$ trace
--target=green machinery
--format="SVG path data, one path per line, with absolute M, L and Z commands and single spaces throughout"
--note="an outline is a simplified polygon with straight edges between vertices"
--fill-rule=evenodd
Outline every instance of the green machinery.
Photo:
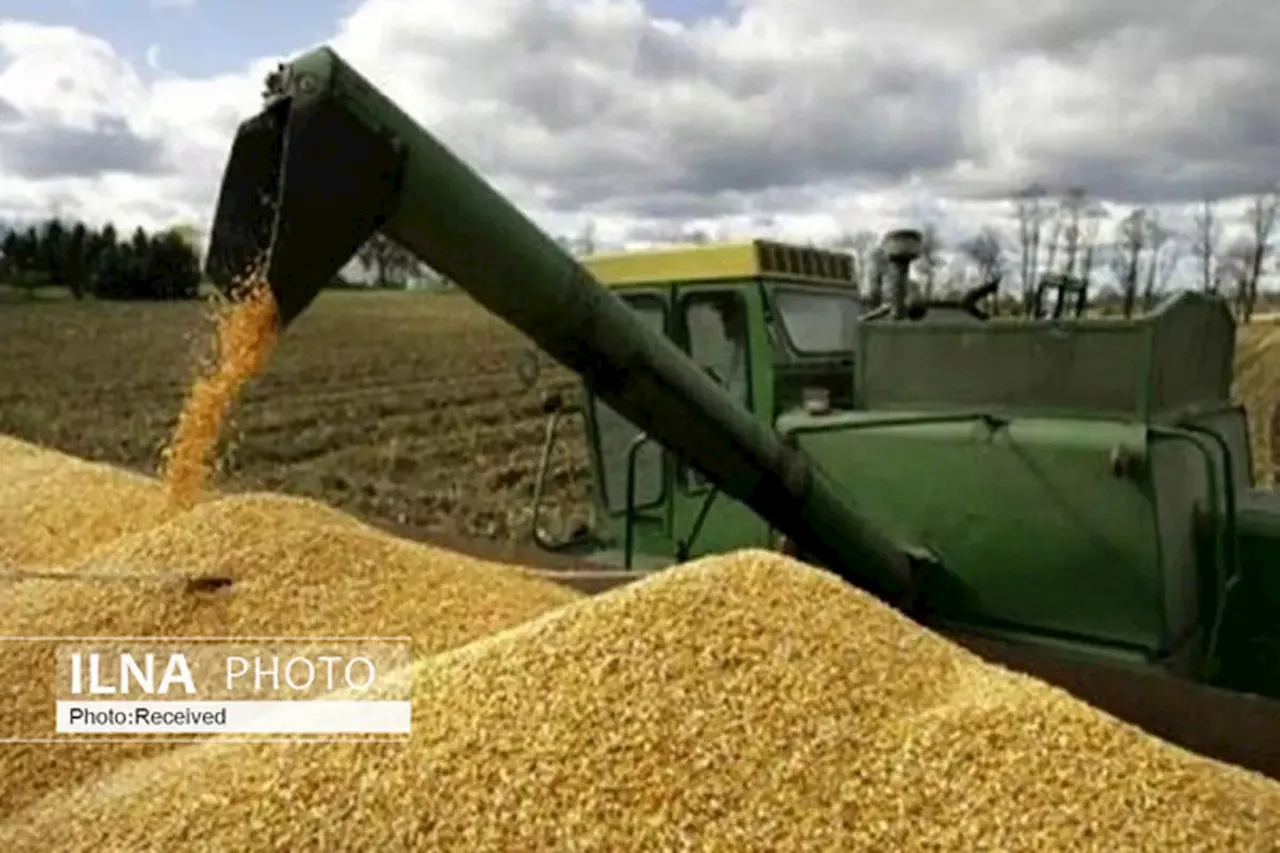
M 763 242 L 576 260 L 329 49 L 319 48 L 283 66 L 268 78 L 265 109 L 240 126 L 224 176 L 206 266 L 223 287 L 264 260 L 284 326 L 295 319 L 365 240 L 378 230 L 405 246 L 583 378 L 586 393 L 580 406 L 549 405 L 548 452 L 553 452 L 557 423 L 570 414 L 585 417 L 597 489 L 597 525 L 544 548 L 639 572 L 703 554 L 745 547 L 783 547 L 991 658 L 1059 684 L 1103 708 L 1184 747 L 1280 776 L 1280 499 L 1253 488 L 1245 417 L 1229 396 L 1235 329 L 1223 301 L 1190 293 L 1172 299 L 1148 316 L 1125 322 L 1060 316 L 1019 322 L 989 318 L 980 307 L 991 283 L 953 303 L 919 305 L 906 300 L 906 269 L 921 247 L 918 232 L 896 232 L 886 238 L 894 296 L 883 310 L 861 313 L 848 255 Z

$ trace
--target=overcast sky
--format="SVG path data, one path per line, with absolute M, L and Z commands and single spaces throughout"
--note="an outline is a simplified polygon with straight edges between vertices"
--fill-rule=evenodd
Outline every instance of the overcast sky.
M 549 229 L 569 234 L 590 216 L 604 241 L 662 236 L 681 226 L 815 238 L 930 219 L 959 232 L 1006 214 L 999 198 L 1034 180 L 1051 187 L 1082 186 L 1112 202 L 1175 205 L 1254 191 L 1280 178 L 1280 4 L 1269 0 L 967 0 L 961 4 L 919 0 L 69 0 L 0 0 L 0 219 L 60 214 L 149 226 L 206 221 L 235 123 L 257 107 L 263 74 L 275 60 L 326 41 Z

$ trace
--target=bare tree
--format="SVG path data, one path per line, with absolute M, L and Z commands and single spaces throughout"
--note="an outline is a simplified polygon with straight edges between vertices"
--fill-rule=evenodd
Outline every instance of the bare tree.
M 938 274 L 944 264 L 941 257 L 942 243 L 936 224 L 928 223 L 921 229 L 922 241 L 922 252 L 916 263 L 922 278 L 921 287 L 922 291 L 921 295 L 924 300 L 929 300 L 933 298 L 935 293 Z
M 1245 236 L 1241 236 L 1233 240 L 1222 249 L 1215 260 L 1214 273 L 1214 284 L 1215 292 L 1221 292 L 1229 289 L 1231 299 L 1238 318 L 1241 319 L 1249 288 L 1249 274 L 1251 262 L 1254 253 L 1251 239 Z
M 1132 317 L 1137 304 L 1139 281 L 1142 255 L 1148 235 L 1147 212 L 1144 208 L 1135 208 L 1119 224 L 1115 252 L 1112 259 L 1115 274 L 1120 286 L 1122 302 L 1122 315 L 1127 318 Z
M 1014 201 L 1015 216 L 1018 228 L 1019 268 L 1023 312 L 1029 312 L 1034 298 L 1039 267 L 1039 256 L 1046 214 L 1044 199 L 1046 195 L 1044 188 L 1037 184 L 1033 184 L 1018 193 Z
M 1082 223 L 1088 214 L 1089 200 L 1085 189 L 1077 187 L 1068 189 L 1060 203 L 1061 217 L 1063 221 L 1063 232 L 1065 254 L 1063 272 L 1069 276 L 1076 276 L 1078 263 L 1082 253 L 1084 238 Z
M 1280 192 L 1274 189 L 1254 196 L 1245 214 L 1245 221 L 1249 231 L 1246 237 L 1248 249 L 1243 258 L 1244 274 L 1238 298 L 1238 309 L 1240 321 L 1249 322 L 1257 303 L 1259 285 L 1270 250 L 1278 212 L 1280 208 Z
M 355 254 L 359 263 L 374 274 L 375 284 L 379 287 L 385 288 L 407 284 L 411 280 L 421 276 L 424 268 L 420 261 L 409 251 L 387 237 L 381 232 L 376 232 Z
M 1048 230 L 1045 236 L 1045 261 L 1043 269 L 1045 273 L 1054 273 L 1059 249 L 1061 245 L 1065 223 L 1064 210 L 1060 204 L 1048 208 L 1047 212 Z
M 1218 264 L 1223 233 L 1223 226 L 1218 215 L 1216 203 L 1208 197 L 1202 199 L 1193 218 L 1193 234 L 1191 247 L 1200 272 L 1202 290 L 1207 293 L 1217 293 L 1219 284 Z
M 1157 212 L 1149 210 L 1142 224 L 1145 232 L 1144 239 L 1147 256 L 1145 268 L 1143 273 L 1142 302 L 1144 310 L 1151 310 L 1159 297 L 1165 290 L 1179 259 L 1180 245 L 1176 234 L 1162 223 Z
M 578 234 L 569 241 L 570 251 L 578 257 L 584 257 L 596 253 L 597 247 L 596 225 L 593 219 L 586 220 Z
M 1161 254 L 1157 260 L 1156 279 L 1156 293 L 1161 294 L 1167 293 L 1169 286 L 1178 267 L 1185 253 L 1186 245 L 1185 239 L 1177 233 L 1172 233 L 1165 243 Z
M 960 251 L 977 270 L 980 279 L 983 285 L 993 281 L 1000 283 L 1006 263 L 1004 246 L 999 233 L 991 226 L 985 226 L 974 235 L 961 243 L 958 247 Z M 1002 295 L 997 290 L 989 302 L 998 311 Z
M 868 307 L 873 309 L 881 306 L 884 302 L 885 296 L 884 292 L 885 278 L 888 266 L 884 250 L 882 245 L 878 244 L 870 250 L 868 258 L 868 270 L 867 274 L 868 282 Z
M 1084 291 L 1083 302 L 1088 305 L 1098 250 L 1098 244 L 1102 223 L 1109 218 L 1109 212 L 1105 206 L 1095 201 L 1087 205 L 1083 212 L 1083 218 L 1079 225 L 1079 242 L 1078 246 L 1081 250 L 1078 276 Z
M 976 267 L 980 278 L 985 281 L 1002 271 L 1005 263 L 1005 251 L 999 233 L 991 226 L 984 226 L 979 232 L 960 244 L 959 249 Z
M 871 278 L 873 271 L 873 254 L 879 241 L 877 235 L 869 230 L 861 230 L 853 234 L 842 232 L 832 243 L 833 247 L 846 251 L 853 255 L 855 261 L 858 292 L 862 294 L 870 289 L 872 283 Z

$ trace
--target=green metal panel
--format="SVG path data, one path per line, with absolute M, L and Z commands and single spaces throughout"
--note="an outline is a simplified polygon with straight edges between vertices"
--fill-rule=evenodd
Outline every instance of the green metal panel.
M 1196 564 L 1201 584 L 1201 616 L 1211 657 L 1204 677 L 1220 685 L 1267 695 L 1280 695 L 1280 594 L 1280 584 L 1274 584 L 1280 564 L 1275 560 L 1280 506 L 1252 491 L 1253 476 L 1247 421 L 1243 408 L 1235 404 L 1214 410 L 1192 411 L 1171 419 L 1185 436 L 1199 440 L 1214 463 L 1211 475 L 1216 482 L 1205 481 L 1200 511 Z M 1174 499 L 1176 489 L 1169 485 L 1156 498 L 1163 503 Z
M 1142 414 L 1154 419 L 1173 416 L 1190 407 L 1229 403 L 1234 373 L 1234 357 L 1236 341 L 1236 324 L 1226 301 L 1219 297 L 1194 292 L 1178 294 L 1165 301 L 1159 310 L 1143 320 L 1152 327 L 1147 395 L 1148 407 Z
M 1280 696 L 1280 492 L 1258 490 L 1240 495 L 1238 516 L 1240 580 L 1229 597 L 1221 646 L 1221 668 L 1216 680 L 1224 686 L 1263 695 Z
M 1204 556 L 1198 550 L 1199 530 L 1195 522 L 1197 512 L 1203 509 L 1211 513 L 1220 509 L 1222 497 L 1221 472 L 1222 460 L 1217 448 L 1201 436 L 1180 431 L 1159 431 L 1150 436 L 1148 451 L 1149 494 L 1155 506 L 1155 534 L 1164 596 L 1151 602 L 1151 608 L 1163 608 L 1165 628 L 1161 651 L 1171 651 L 1188 643 L 1202 643 L 1213 613 L 1202 607 L 1202 599 L 1212 600 L 1217 586 L 1215 569 L 1227 567 L 1213 564 L 1221 549 Z
M 1267 611 L 1272 633 L 1280 635 L 1280 492 L 1258 490 L 1241 495 L 1239 510 L 1239 533 L 1241 541 L 1241 561 L 1244 574 L 1253 580 L 1252 588 L 1256 595 L 1250 597 L 1256 606 Z
M 1184 460 L 1172 458 L 1158 475 L 1140 465 L 1135 476 L 1117 476 L 1113 464 L 1117 450 L 1144 461 L 1149 450 L 1144 426 L 1117 422 L 1022 419 L 993 429 L 977 418 L 908 422 L 911 416 L 861 413 L 823 418 L 788 417 L 783 424 L 850 494 L 858 494 L 862 511 L 906 540 L 936 551 L 958 583 L 947 599 L 938 603 L 944 617 L 1087 641 L 1127 646 L 1153 655 L 1167 649 L 1187 625 L 1180 592 L 1174 597 L 1179 607 L 1174 626 L 1167 621 L 1169 593 L 1157 533 L 1160 522 L 1151 495 L 1152 479 L 1171 479 Z
M 859 336 L 858 397 L 860 408 L 909 411 L 967 408 L 1052 415 L 1153 419 L 1198 404 L 1222 404 L 1229 400 L 1235 327 L 1223 300 L 1186 292 L 1170 299 L 1152 314 L 1131 320 L 1022 321 L 902 323 L 868 323 Z
M 1254 487 L 1255 479 L 1247 415 L 1242 405 L 1232 404 L 1217 408 L 1187 413 L 1177 420 L 1181 425 L 1208 430 L 1222 439 L 1227 446 L 1231 459 L 1230 481 L 1238 492 Z

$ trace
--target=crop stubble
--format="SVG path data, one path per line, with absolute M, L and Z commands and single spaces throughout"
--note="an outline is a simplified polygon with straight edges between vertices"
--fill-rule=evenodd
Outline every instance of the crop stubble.
M 277 348 L 262 374 L 247 384 L 222 440 L 220 485 L 227 490 L 272 490 L 319 499 L 359 515 L 431 534 L 516 540 L 526 537 L 537 455 L 543 425 L 542 394 L 572 387 L 568 372 L 549 365 L 535 388 L 524 390 L 515 375 L 516 359 L 528 341 L 463 295 L 370 294 L 327 292 L 288 330 L 288 345 Z M 0 367 L 0 432 L 153 474 L 164 464 L 161 454 L 189 388 L 192 355 L 203 355 L 208 335 L 206 315 L 197 304 L 82 306 L 67 302 L 0 313 L 0 339 L 21 343 Z M 576 421 L 570 421 L 553 464 L 548 517 L 560 527 L 585 519 L 589 481 Z

